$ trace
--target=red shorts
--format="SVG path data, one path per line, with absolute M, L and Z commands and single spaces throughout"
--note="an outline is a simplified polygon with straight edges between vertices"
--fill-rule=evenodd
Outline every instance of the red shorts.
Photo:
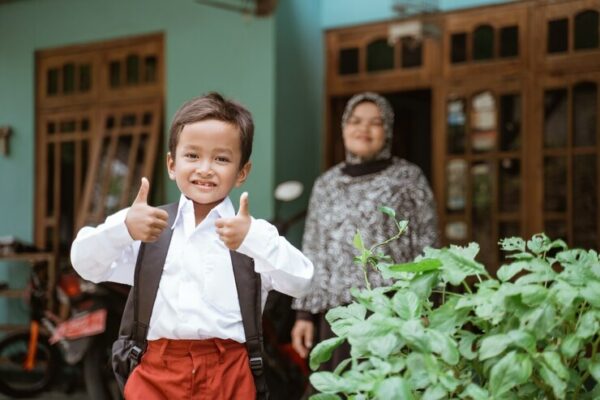
M 213 400 L 254 400 L 257 395 L 252 374 L 249 365 L 248 355 L 245 345 L 231 340 L 216 339 L 200 340 L 180 340 L 160 339 L 148 342 L 148 348 L 140 363 L 133 371 L 126 383 L 124 391 L 126 400 L 172 400 L 176 399 Z

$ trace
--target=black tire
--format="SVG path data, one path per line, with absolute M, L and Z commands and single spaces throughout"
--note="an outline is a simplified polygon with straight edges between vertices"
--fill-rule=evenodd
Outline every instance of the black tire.
M 90 400 L 119 400 L 123 399 L 114 375 L 111 362 L 112 346 L 105 342 L 102 336 L 98 336 L 91 345 L 86 354 L 84 360 L 84 379 L 87 393 Z
M 30 333 L 28 332 L 19 332 L 6 335 L 0 342 L 0 392 L 8 396 L 15 398 L 21 398 L 34 396 L 48 389 L 52 382 L 57 369 L 58 355 L 57 350 L 48 343 L 48 336 L 40 333 L 37 344 L 36 360 L 35 365 L 33 370 L 27 371 L 23 368 L 23 364 L 26 359 Z

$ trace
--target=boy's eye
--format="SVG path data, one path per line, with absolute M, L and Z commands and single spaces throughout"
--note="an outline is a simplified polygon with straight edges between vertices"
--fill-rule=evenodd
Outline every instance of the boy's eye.
M 190 159 L 195 159 L 199 157 L 194 153 L 186 153 L 185 152 L 184 157 Z
M 226 163 L 230 161 L 228 157 L 222 156 L 217 156 L 216 159 L 216 161 Z

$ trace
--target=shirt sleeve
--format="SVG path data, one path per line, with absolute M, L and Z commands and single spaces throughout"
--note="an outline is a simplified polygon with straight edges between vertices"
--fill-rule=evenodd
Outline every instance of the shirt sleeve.
M 125 219 L 128 209 L 124 209 L 108 217 L 105 222 L 97 227 L 84 227 L 78 233 L 71 247 L 71 262 L 74 268 L 81 277 L 95 283 L 107 281 L 133 285 L 134 270 L 140 243 L 131 237 L 125 224 Z
M 302 296 L 308 288 L 314 272 L 313 265 L 301 252 L 287 241 L 284 237 L 280 236 L 276 228 L 265 220 L 252 218 L 250 229 L 243 242 L 237 251 L 254 259 L 255 271 L 265 278 L 269 280 L 273 289 L 293 297 Z

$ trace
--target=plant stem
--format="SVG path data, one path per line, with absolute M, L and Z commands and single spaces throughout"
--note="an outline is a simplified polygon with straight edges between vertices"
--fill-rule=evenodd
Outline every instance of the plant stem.
M 369 281 L 368 278 L 368 265 L 366 264 L 365 263 L 362 267 L 365 281 L 366 287 L 369 290 L 371 290 L 371 286 Z

